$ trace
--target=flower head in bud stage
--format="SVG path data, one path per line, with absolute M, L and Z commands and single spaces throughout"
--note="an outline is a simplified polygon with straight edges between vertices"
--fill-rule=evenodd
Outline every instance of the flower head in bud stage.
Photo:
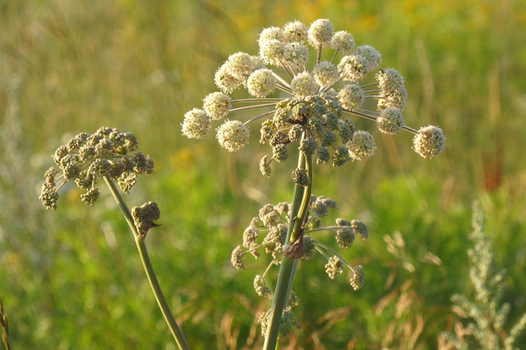
M 141 174 L 150 175 L 153 171 L 153 162 L 151 157 L 139 152 L 131 153 L 137 150 L 138 144 L 136 137 L 130 133 L 125 133 L 113 128 L 101 127 L 93 134 L 81 133 L 75 136 L 64 145 L 58 147 L 52 157 L 58 168 L 50 168 L 45 175 L 46 180 L 42 187 L 40 199 L 46 208 L 56 210 L 59 196 L 58 192 L 68 181 L 74 181 L 79 188 L 85 191 L 80 197 L 83 202 L 90 206 L 94 206 L 100 195 L 100 191 L 97 185 L 97 180 L 106 177 L 110 180 L 116 181 L 124 192 L 128 192 L 135 183 L 137 176 Z
M 357 130 L 349 116 L 373 120 L 381 133 L 392 134 L 405 130 L 416 134 L 413 149 L 425 158 L 435 157 L 443 150 L 446 141 L 439 127 L 428 127 L 418 131 L 407 126 L 402 113 L 408 98 L 402 75 L 394 68 L 379 69 L 383 61 L 380 52 L 370 45 L 356 45 L 353 36 L 344 30 L 336 31 L 328 19 L 318 19 L 308 26 L 298 21 L 287 23 L 283 28 L 273 27 L 263 29 L 258 40 L 259 50 L 257 56 L 242 52 L 233 53 L 215 73 L 215 82 L 220 92 L 214 92 L 204 97 L 202 109 L 194 109 L 186 113 L 182 125 L 182 133 L 189 138 L 201 138 L 206 136 L 211 128 L 211 123 L 229 117 L 216 131 L 216 137 L 221 146 L 231 152 L 237 151 L 249 143 L 249 125 L 262 121 L 260 143 L 269 145 L 273 151 L 260 164 L 260 170 L 266 176 L 270 176 L 272 161 L 283 162 L 287 160 L 291 145 L 310 137 L 313 141 L 318 164 L 344 165 L 348 160 L 365 160 L 374 154 L 375 146 L 373 133 Z M 236 121 L 231 117 L 236 111 L 260 111 L 247 121 Z M 233 99 L 229 94 L 241 87 L 245 87 L 251 98 Z M 321 50 L 334 50 L 334 55 L 330 61 L 321 61 Z M 377 111 L 364 106 L 372 106 L 367 100 L 376 100 Z
M 241 258 L 250 252 L 256 259 L 260 256 L 258 252 L 260 248 L 272 256 L 272 262 L 262 276 L 258 275 L 254 281 L 254 288 L 259 295 L 268 296 L 271 292 L 266 285 L 265 276 L 271 266 L 279 264 L 281 255 L 289 254 L 284 249 L 292 247 L 296 249 L 302 249 L 301 254 L 296 254 L 294 258 L 302 258 L 310 261 L 318 251 L 327 261 L 325 268 L 330 277 L 334 278 L 340 275 L 346 266 L 354 274 L 355 270 L 347 261 L 333 250 L 311 236 L 323 231 L 335 234 L 336 240 L 341 249 L 349 248 L 355 240 L 355 236 L 359 235 L 365 240 L 368 235 L 367 228 L 363 222 L 356 220 L 349 221 L 341 218 L 337 219 L 335 226 L 322 226 L 321 220 L 327 216 L 329 209 L 337 209 L 338 205 L 333 199 L 323 196 L 316 196 L 312 195 L 308 207 L 308 218 L 304 225 L 304 234 L 302 240 L 302 244 L 285 246 L 285 238 L 288 230 L 290 203 L 283 202 L 275 205 L 267 204 L 260 209 L 258 217 L 253 218 L 250 224 L 243 233 L 243 244 L 236 247 L 231 256 L 231 263 L 238 269 L 246 268 Z

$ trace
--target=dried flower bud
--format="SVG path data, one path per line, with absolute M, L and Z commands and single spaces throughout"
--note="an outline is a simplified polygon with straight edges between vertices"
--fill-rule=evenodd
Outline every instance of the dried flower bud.
M 144 237 L 148 233 L 149 229 L 155 227 L 159 226 L 159 224 L 155 224 L 153 221 L 159 219 L 160 215 L 160 210 L 158 206 L 155 202 L 150 202 L 146 203 L 139 207 L 133 207 L 131 211 L 133 216 L 134 222 L 139 234 Z

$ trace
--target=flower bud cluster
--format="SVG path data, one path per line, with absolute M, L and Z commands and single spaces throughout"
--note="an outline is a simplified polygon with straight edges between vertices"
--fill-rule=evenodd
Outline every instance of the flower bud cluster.
M 79 188 L 85 191 L 81 196 L 81 200 L 92 207 L 100 196 L 100 191 L 97 186 L 97 180 L 104 177 L 117 182 L 122 190 L 127 193 L 135 184 L 137 176 L 141 174 L 150 175 L 153 171 L 153 162 L 150 156 L 137 151 L 138 141 L 133 133 L 121 132 L 114 128 L 102 127 L 93 134 L 81 133 L 75 136 L 56 150 L 52 157 L 58 168 L 52 167 L 45 174 L 46 180 L 42 187 L 40 199 L 46 208 L 55 210 L 57 207 L 58 193 L 61 187 L 67 182 L 74 181 Z
M 372 132 L 356 129 L 350 116 L 373 120 L 381 133 L 394 134 L 404 129 L 415 134 L 413 149 L 424 158 L 439 156 L 445 145 L 445 138 L 440 128 L 429 126 L 418 131 L 405 125 L 403 113 L 407 98 L 407 92 L 402 75 L 393 68 L 379 69 L 382 63 L 382 57 L 379 51 L 368 45 L 356 45 L 353 36 L 345 31 L 336 31 L 329 19 L 318 19 L 308 26 L 298 21 L 288 23 L 283 28 L 273 27 L 263 29 L 258 40 L 259 51 L 257 55 L 240 52 L 231 55 L 215 73 L 215 82 L 219 91 L 205 96 L 202 109 L 195 108 L 185 114 L 182 129 L 183 134 L 190 138 L 203 138 L 209 133 L 213 121 L 219 121 L 236 111 L 266 109 L 248 121 L 226 120 L 216 130 L 216 138 L 221 146 L 231 152 L 241 149 L 249 143 L 250 125 L 262 119 L 260 142 L 272 148 L 272 156 L 267 155 L 260 161 L 260 171 L 267 176 L 271 174 L 270 162 L 275 161 L 281 163 L 288 159 L 289 149 L 293 143 L 299 143 L 298 148 L 303 151 L 301 141 L 309 139 L 308 153 L 315 154 L 318 163 L 340 166 L 351 160 L 364 160 L 374 155 L 376 147 Z M 243 86 L 253 98 L 243 99 L 233 99 L 229 94 Z M 333 49 L 335 54 L 330 61 L 321 60 L 322 50 Z M 376 110 L 369 110 L 365 101 L 376 100 Z M 305 183 L 305 179 L 297 177 L 298 181 Z M 343 56 L 336 62 L 338 53 Z
M 349 221 L 338 217 L 334 226 L 322 226 L 322 221 L 329 213 L 329 209 L 337 209 L 338 205 L 333 199 L 323 196 L 311 195 L 308 205 L 308 217 L 302 229 L 301 244 L 286 244 L 286 238 L 289 225 L 291 204 L 283 202 L 276 205 L 266 204 L 261 208 L 257 217 L 252 218 L 250 225 L 244 231 L 242 245 L 237 246 L 233 251 L 231 257 L 231 264 L 238 269 L 246 269 L 242 258 L 250 252 L 257 260 L 261 254 L 257 250 L 263 250 L 273 258 L 271 264 L 279 265 L 281 261 L 279 257 L 287 254 L 287 248 L 295 247 L 304 250 L 293 258 L 302 258 L 310 261 L 317 251 L 328 260 L 325 269 L 331 280 L 343 273 L 345 266 L 355 275 L 357 271 L 332 249 L 313 238 L 312 234 L 322 231 L 334 232 L 339 247 L 345 249 L 351 246 L 358 234 L 365 241 L 368 236 L 368 231 L 366 226 L 363 222 L 356 220 Z M 268 286 L 265 279 L 268 268 L 263 275 L 257 275 L 254 281 L 254 289 L 258 295 L 266 297 L 272 294 L 272 290 Z M 328 253 L 337 254 L 330 258 Z M 358 282 L 358 277 L 352 277 Z

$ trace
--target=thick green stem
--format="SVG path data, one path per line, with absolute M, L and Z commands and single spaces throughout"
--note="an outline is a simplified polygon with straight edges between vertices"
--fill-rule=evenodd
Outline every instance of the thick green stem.
M 277 347 L 280 323 L 283 311 L 288 302 L 295 276 L 298 260 L 289 258 L 283 256 L 279 272 L 272 305 L 269 317 L 269 323 L 265 339 L 264 350 L 275 350 Z M 312 156 L 300 152 L 298 166 L 301 169 L 306 169 L 310 178 L 310 185 L 305 187 L 295 184 L 294 192 L 288 231 L 285 246 L 291 245 L 298 239 L 302 239 L 300 235 L 305 218 L 307 214 L 308 205 L 311 193 L 312 183 Z
M 169 327 L 172 334 L 178 345 L 180 350 L 189 350 L 189 347 L 169 307 L 163 294 L 155 274 L 153 267 L 149 258 L 148 252 L 144 240 L 145 236 L 140 235 L 135 225 L 130 211 L 123 199 L 116 185 L 108 177 L 103 177 L 110 190 L 115 200 L 119 206 L 134 236 L 141 260 L 151 287 L 163 315 Z

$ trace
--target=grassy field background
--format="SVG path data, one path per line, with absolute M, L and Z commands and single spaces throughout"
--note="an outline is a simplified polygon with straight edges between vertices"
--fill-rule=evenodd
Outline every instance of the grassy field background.
M 193 349 L 257 349 L 262 339 L 254 319 L 271 305 L 253 292 L 252 278 L 264 270 L 265 262 L 248 260 L 248 270 L 237 272 L 229 263 L 231 250 L 241 242 L 243 231 L 262 204 L 291 200 L 290 162 L 275 168 L 270 180 L 259 175 L 258 162 L 267 149 L 258 144 L 256 134 L 248 147 L 232 155 L 219 148 L 215 140 L 189 141 L 181 135 L 180 127 L 185 111 L 200 106 L 202 97 L 215 90 L 212 76 L 228 55 L 240 51 L 256 54 L 258 33 L 266 26 L 281 26 L 296 19 L 308 24 L 319 18 L 329 18 L 337 29 L 350 31 L 358 44 L 371 44 L 383 54 L 383 67 L 395 67 L 405 78 L 410 97 L 404 115 L 409 126 L 440 125 L 447 137 L 447 147 L 440 157 L 429 162 L 411 151 L 412 135 L 377 136 L 378 154 L 366 162 L 350 163 L 341 168 L 317 167 L 314 193 L 334 198 L 341 208 L 331 217 L 357 218 L 367 223 L 371 235 L 367 242 L 357 242 L 343 256 L 366 269 L 366 285 L 355 293 L 345 279 L 328 280 L 321 257 L 300 265 L 295 290 L 302 301 L 297 316 L 303 327 L 284 341 L 292 349 L 435 349 L 441 332 L 452 331 L 456 319 L 450 299 L 454 293 L 472 294 L 467 253 L 473 200 L 479 200 L 487 220 L 486 229 L 494 245 L 496 266 L 508 269 L 505 301 L 511 304 L 510 325 L 526 310 L 526 169 L 523 152 L 526 147 L 526 3 L 519 1 L 450 0 L 356 1 L 168 1 L 96 0 L 85 2 L 66 0 L 0 0 L 0 290 L 9 319 L 11 345 L 16 349 L 176 349 L 153 298 L 128 229 L 107 191 L 94 209 L 78 201 L 79 192 L 71 186 L 62 190 L 58 212 L 47 212 L 38 199 L 44 172 L 52 163 L 50 155 L 64 140 L 80 132 L 91 132 L 104 125 L 135 133 L 141 150 L 154 158 L 156 170 L 150 178 L 142 178 L 127 198 L 130 207 L 152 199 L 160 205 L 162 226 L 151 232 L 147 241 L 160 283 Z M 524 335 L 518 347 L 526 348 Z

